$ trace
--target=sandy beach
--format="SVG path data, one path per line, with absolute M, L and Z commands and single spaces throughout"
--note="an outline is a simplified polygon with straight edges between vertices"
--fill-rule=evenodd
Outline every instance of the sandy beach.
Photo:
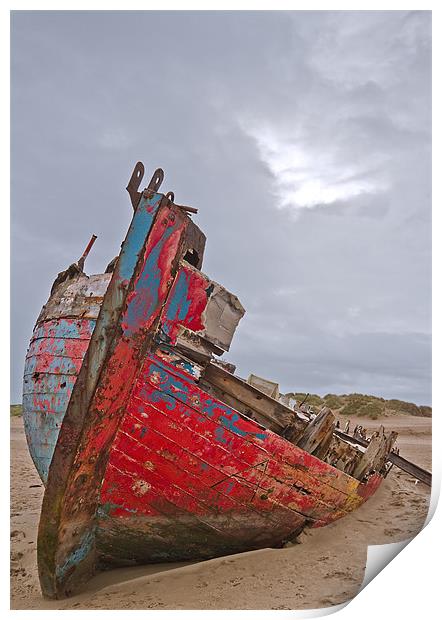
M 367 545 L 399 542 L 416 535 L 422 527 L 426 517 L 430 498 L 430 489 L 394 467 L 375 496 L 354 513 L 327 527 L 303 532 L 298 543 L 282 549 L 267 549 L 190 564 L 160 564 L 112 570 L 98 575 L 91 580 L 86 591 L 67 600 L 49 601 L 42 598 L 38 582 L 36 549 L 37 531 L 43 487 L 28 453 L 21 417 L 11 417 L 11 609 L 298 609 L 327 607 L 343 603 L 356 595 L 364 578 Z M 399 432 L 400 454 L 431 471 L 431 419 L 408 416 L 392 416 L 379 420 L 353 418 L 352 425 L 361 424 L 370 431 L 382 425 Z

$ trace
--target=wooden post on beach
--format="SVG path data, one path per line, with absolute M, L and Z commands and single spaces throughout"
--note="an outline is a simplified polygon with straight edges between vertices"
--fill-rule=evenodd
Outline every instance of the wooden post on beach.
M 333 432 L 335 424 L 335 418 L 329 407 L 323 407 L 317 416 L 309 423 L 300 439 L 297 443 L 297 446 L 310 453 L 313 453 L 322 443 L 330 438 Z
M 386 461 L 397 436 L 397 432 L 393 432 L 388 435 L 385 434 L 383 426 L 380 426 L 379 430 L 373 434 L 369 444 L 365 452 L 361 458 L 354 471 L 353 476 L 360 480 L 370 471 L 379 471 Z

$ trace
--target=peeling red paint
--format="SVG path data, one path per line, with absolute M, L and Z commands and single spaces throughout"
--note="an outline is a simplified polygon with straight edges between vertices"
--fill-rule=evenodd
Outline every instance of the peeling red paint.
M 244 310 L 237 299 L 183 260 L 189 250 L 202 257 L 204 238 L 184 210 L 151 189 L 141 194 L 136 169 L 130 183 L 131 198 L 137 201 L 133 220 L 112 275 L 92 276 L 104 299 L 94 295 L 86 317 L 81 319 L 81 304 L 69 282 L 60 284 L 71 291 L 65 298 L 57 289 L 40 315 L 27 356 L 24 387 L 28 439 L 38 467 L 48 478 L 39 530 L 39 571 L 43 592 L 50 597 L 60 597 L 75 591 L 94 571 L 98 564 L 174 560 L 203 557 L 279 544 L 308 526 L 320 527 L 350 513 L 377 489 L 383 477 L 378 473 L 368 476 L 367 482 L 360 481 L 297 446 L 245 414 L 240 404 L 228 405 L 228 398 L 204 383 L 212 354 L 227 350 L 235 328 Z M 283 405 L 272 409 L 273 422 L 282 435 L 286 424 L 275 418 Z M 209 299 L 216 286 L 215 309 L 208 320 Z M 80 273 L 77 290 L 87 291 L 88 284 Z M 281 413 L 291 422 L 295 414 L 286 407 Z M 302 434 L 308 422 L 296 421 Z M 188 339 L 179 340 L 185 330 Z M 262 398 L 255 389 L 253 398 Z

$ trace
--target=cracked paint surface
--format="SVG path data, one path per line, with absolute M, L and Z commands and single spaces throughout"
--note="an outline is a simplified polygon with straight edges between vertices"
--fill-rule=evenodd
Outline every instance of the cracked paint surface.
M 111 281 L 101 301 L 94 295 L 94 313 L 102 302 L 100 313 L 95 318 L 78 316 L 43 317 L 36 326 L 26 360 L 23 398 L 26 432 L 32 456 L 42 479 L 47 484 L 39 535 L 39 570 L 43 590 L 47 596 L 66 595 L 87 579 L 99 565 L 208 557 L 280 544 L 306 526 L 319 527 L 348 514 L 375 491 L 382 478 L 373 474 L 365 485 L 287 441 L 205 391 L 198 385 L 205 365 L 184 357 L 175 345 L 183 328 L 199 335 L 207 328 L 205 311 L 215 286 L 224 296 L 217 297 L 222 321 L 222 299 L 229 305 L 229 317 L 223 319 L 229 337 L 212 342 L 226 347 L 243 310 L 238 300 L 195 269 L 181 263 L 186 247 L 189 217 L 157 193 L 139 202 Z M 78 309 L 79 300 L 72 296 L 71 307 Z M 66 311 L 66 300 L 60 299 L 60 312 Z

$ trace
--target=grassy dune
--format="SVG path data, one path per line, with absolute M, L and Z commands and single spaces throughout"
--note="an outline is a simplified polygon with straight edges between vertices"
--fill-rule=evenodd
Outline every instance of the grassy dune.
M 326 406 L 338 413 L 344 416 L 360 416 L 367 417 L 374 419 L 384 416 L 397 415 L 411 415 L 421 417 L 431 417 L 432 413 L 432 408 L 428 406 L 419 406 L 413 403 L 394 399 L 386 399 L 379 397 L 356 393 L 345 395 L 328 394 L 323 397 L 316 394 L 310 394 L 305 402 L 316 409 Z M 304 393 L 292 393 L 292 396 L 297 399 L 298 404 L 302 402 L 307 395 Z
M 11 404 L 10 407 L 10 416 L 18 416 L 22 415 L 22 404 Z

